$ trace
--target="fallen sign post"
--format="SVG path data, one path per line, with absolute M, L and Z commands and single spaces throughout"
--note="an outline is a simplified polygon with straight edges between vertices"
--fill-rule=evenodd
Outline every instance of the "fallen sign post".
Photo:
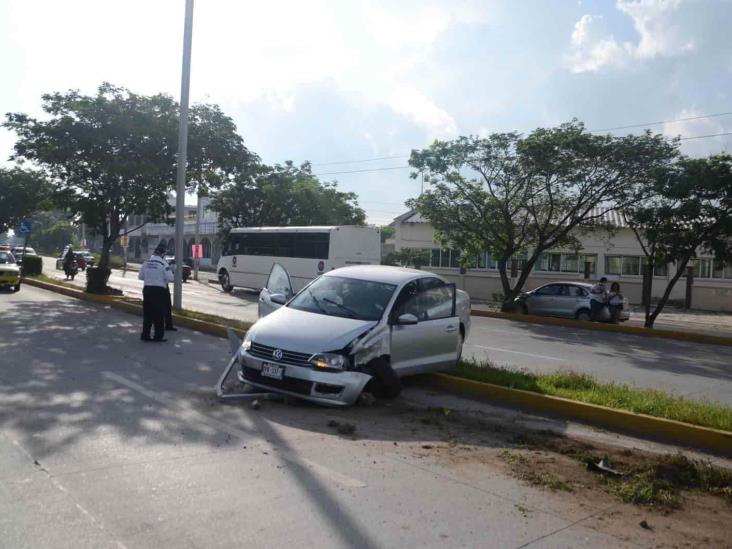
M 232 328 L 227 328 L 227 334 L 229 341 L 232 355 L 226 367 L 219 378 L 215 387 L 217 396 L 220 400 L 239 399 L 281 400 L 284 396 L 278 393 L 268 392 L 247 391 L 235 393 L 227 393 L 223 387 L 231 371 L 237 363 L 238 354 L 241 344 L 241 340 Z

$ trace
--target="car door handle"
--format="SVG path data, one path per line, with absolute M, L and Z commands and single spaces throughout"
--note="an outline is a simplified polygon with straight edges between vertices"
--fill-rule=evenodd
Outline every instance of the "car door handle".
M 449 333 L 453 333 L 457 331 L 457 327 L 452 325 L 446 327 L 445 332 Z

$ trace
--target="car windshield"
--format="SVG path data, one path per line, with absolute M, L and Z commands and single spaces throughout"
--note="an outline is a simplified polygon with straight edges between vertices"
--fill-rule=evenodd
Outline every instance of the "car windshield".
M 15 264 L 15 259 L 11 252 L 0 251 L 0 264 Z
M 374 321 L 381 318 L 394 291 L 397 286 L 391 284 L 332 276 L 323 276 L 304 289 L 287 305 L 295 309 L 325 315 Z

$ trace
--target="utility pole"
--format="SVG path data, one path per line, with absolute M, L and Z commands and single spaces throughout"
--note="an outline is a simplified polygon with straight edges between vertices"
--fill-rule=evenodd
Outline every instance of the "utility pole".
M 184 35 L 181 86 L 179 131 L 177 164 L 176 197 L 175 263 L 176 267 L 174 283 L 174 307 L 177 311 L 182 309 L 182 278 L 184 247 L 185 197 L 188 127 L 188 116 L 192 36 L 193 10 L 194 0 L 185 0 L 185 12 Z
M 194 280 L 198 281 L 200 257 L 197 251 L 200 240 L 200 224 L 202 213 L 202 204 L 200 192 L 197 196 L 197 207 L 196 214 L 195 233 L 194 240 L 196 252 L 194 259 Z

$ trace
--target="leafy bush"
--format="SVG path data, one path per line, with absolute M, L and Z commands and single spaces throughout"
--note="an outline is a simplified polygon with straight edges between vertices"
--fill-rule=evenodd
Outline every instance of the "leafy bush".
M 23 276 L 32 275 L 40 275 L 42 272 L 42 258 L 39 256 L 25 256 L 22 261 L 21 271 Z

